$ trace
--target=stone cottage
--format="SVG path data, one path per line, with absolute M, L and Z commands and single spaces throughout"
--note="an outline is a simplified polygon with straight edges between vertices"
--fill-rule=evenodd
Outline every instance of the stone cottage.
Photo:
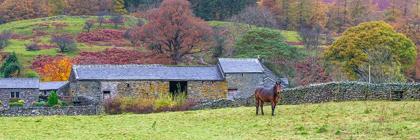
M 196 67 L 184 67 L 174 66 L 152 65 L 74 65 L 69 79 L 69 94 L 79 96 L 89 96 L 101 101 L 118 96 L 126 96 L 135 95 L 142 97 L 157 96 L 162 93 L 170 93 L 174 94 L 181 93 L 186 93 L 188 98 L 203 102 L 207 102 L 215 100 L 228 98 L 232 99 L 237 98 L 246 98 L 252 95 L 256 87 L 260 86 L 264 86 L 265 71 L 258 59 L 242 59 L 220 58 L 216 66 Z
M 39 79 L 37 78 L 0 78 L 0 101 L 2 101 L 2 104 L 3 108 L 8 108 L 9 100 L 12 98 L 17 98 L 25 101 L 25 105 L 26 107 L 31 106 L 32 102 L 37 102 L 39 98 L 38 94 L 39 92 Z

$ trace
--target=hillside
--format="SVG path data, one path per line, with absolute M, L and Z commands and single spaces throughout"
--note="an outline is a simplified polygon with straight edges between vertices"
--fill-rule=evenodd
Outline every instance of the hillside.
M 381 101 L 356 101 L 348 102 L 294 105 L 285 105 L 277 106 L 274 117 L 269 115 L 261 116 L 255 116 L 255 107 L 228 108 L 222 109 L 164 113 L 137 115 L 132 114 L 120 115 L 88 116 L 63 116 L 41 117 L 17 117 L 0 119 L 0 139 L 36 139 L 41 137 L 45 139 L 268 139 L 389 139 L 420 139 L 420 112 L 417 111 L 420 104 L 416 101 L 395 102 Z M 271 112 L 269 106 L 265 106 L 266 115 Z
M 90 20 L 93 21 L 98 18 L 95 16 L 86 17 L 76 16 L 66 16 L 58 17 L 54 16 L 54 17 L 43 18 L 26 20 L 17 21 L 4 24 L 0 25 L 0 29 L 5 30 L 11 30 L 13 33 L 11 41 L 11 44 L 2 50 L 0 50 L 0 53 L 8 53 L 17 52 L 20 62 L 23 66 L 25 71 L 30 71 L 29 67 L 34 59 L 39 55 L 50 55 L 54 56 L 58 54 L 58 49 L 54 47 L 55 45 L 49 41 L 52 36 L 65 34 L 71 36 L 76 40 L 77 35 L 82 32 L 88 32 L 85 30 L 83 30 L 86 21 Z M 78 52 L 83 51 L 81 50 L 92 51 L 103 50 L 107 48 L 111 48 L 115 44 L 121 43 L 130 44 L 128 40 L 123 39 L 117 41 L 109 42 L 109 43 L 100 41 L 94 42 L 98 45 L 93 44 L 77 42 L 78 50 L 66 52 L 64 54 L 70 57 L 74 57 L 78 56 Z M 123 30 L 135 25 L 138 19 L 130 16 L 125 16 L 125 22 L 123 26 L 118 27 L 117 31 L 119 30 L 123 31 Z M 34 43 L 44 46 L 41 50 L 35 51 L 27 51 L 25 47 L 26 44 L 32 44 Z M 99 29 L 109 29 L 114 30 L 114 25 L 108 21 L 102 25 Z M 93 30 L 98 29 L 99 24 L 97 22 L 91 30 L 93 33 Z M 124 48 L 130 48 L 128 47 L 121 47 Z M 108 19 L 111 17 L 105 17 Z

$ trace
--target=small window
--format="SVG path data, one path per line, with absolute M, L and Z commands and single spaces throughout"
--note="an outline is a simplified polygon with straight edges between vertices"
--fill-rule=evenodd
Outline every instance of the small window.
M 230 99 L 234 99 L 238 97 L 237 92 L 239 90 L 235 89 L 228 89 L 228 93 L 227 98 Z
M 20 92 L 11 92 L 11 98 L 19 98 L 20 96 L 20 94 L 19 96 Z
M 129 88 L 130 88 L 130 84 L 126 84 L 126 87 Z
M 103 94 L 110 94 L 110 91 L 103 91 Z
M 244 76 L 243 72 L 242 74 L 242 78 Z

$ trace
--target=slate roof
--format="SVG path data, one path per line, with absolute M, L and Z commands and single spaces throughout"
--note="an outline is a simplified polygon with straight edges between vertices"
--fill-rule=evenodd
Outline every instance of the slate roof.
M 224 80 L 222 75 L 217 66 L 203 67 L 180 67 L 157 65 L 75 65 L 71 68 L 77 80 L 160 80 L 187 81 L 191 81 L 198 80 L 196 81 L 204 80 Z
M 0 88 L 4 89 L 7 88 L 14 88 L 29 89 L 33 89 L 31 88 L 38 89 L 39 87 L 39 78 L 0 78 Z
M 68 81 L 61 81 L 57 82 L 41 82 L 39 88 L 39 90 L 57 90 L 62 87 L 68 83 Z
M 263 73 L 264 71 L 263 67 L 262 67 L 260 62 L 258 59 L 250 58 L 219 58 L 219 63 L 224 74 L 225 73 Z

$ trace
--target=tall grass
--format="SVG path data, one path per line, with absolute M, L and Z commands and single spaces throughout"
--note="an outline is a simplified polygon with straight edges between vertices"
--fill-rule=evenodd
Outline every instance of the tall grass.
M 198 104 L 195 101 L 187 99 L 186 94 L 179 94 L 179 95 L 168 93 L 160 93 L 157 97 L 153 96 L 143 97 L 134 96 L 124 97 L 119 97 L 109 100 L 104 103 L 105 111 L 108 114 L 115 114 L 130 113 L 141 114 L 161 112 L 170 111 L 182 111 L 187 110 Z

